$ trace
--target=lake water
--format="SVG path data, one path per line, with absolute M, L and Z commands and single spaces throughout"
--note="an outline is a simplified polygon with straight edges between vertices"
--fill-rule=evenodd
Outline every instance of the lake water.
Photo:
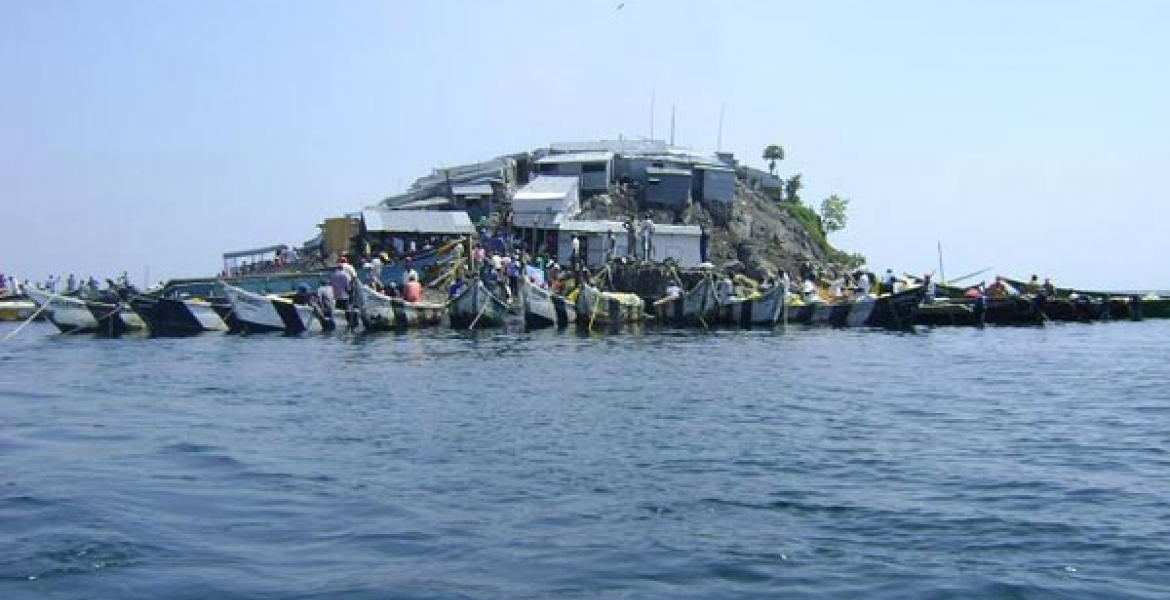
M 308 337 L 210 335 L 188 339 L 60 337 L 46 324 L 33 324 L 0 346 L 0 599 L 533 598 L 865 598 L 869 599 L 1036 598 L 1168 598 L 1170 590 L 1170 321 L 1027 328 L 943 329 L 906 333 L 792 328 L 783 332 L 654 331 L 594 337 L 554 331 L 465 334 L 443 330 L 394 335 Z M 16 327 L 0 324 L 0 338 Z

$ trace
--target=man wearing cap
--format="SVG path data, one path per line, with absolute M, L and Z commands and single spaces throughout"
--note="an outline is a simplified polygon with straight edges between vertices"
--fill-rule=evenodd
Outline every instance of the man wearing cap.
M 403 269 L 402 286 L 405 286 L 410 280 L 412 275 L 416 281 L 419 279 L 419 274 L 413 267 L 413 262 L 412 258 L 408 256 L 403 260 Z

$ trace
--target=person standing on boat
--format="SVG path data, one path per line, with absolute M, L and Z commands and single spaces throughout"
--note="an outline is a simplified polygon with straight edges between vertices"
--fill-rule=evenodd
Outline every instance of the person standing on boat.
M 937 292 L 936 286 L 932 279 L 932 275 L 928 273 L 924 275 L 922 284 L 923 290 L 923 302 L 930 303 L 934 302 Z
M 321 279 L 317 291 L 317 305 L 319 312 L 319 316 L 324 330 L 331 331 L 336 327 L 333 315 L 336 307 L 335 299 L 332 284 L 326 279 Z
M 616 255 L 616 238 L 614 235 L 613 231 L 607 231 L 606 238 L 606 262 L 607 264 L 613 260 Z
M 892 294 L 896 292 L 894 290 L 896 278 L 892 269 L 888 268 L 885 272 L 881 281 L 881 285 L 878 290 L 878 294 L 887 293 Z
M 336 308 L 340 310 L 348 312 L 351 307 L 351 293 L 353 280 L 345 268 L 345 265 L 340 258 L 329 278 L 332 290 Z
M 651 260 L 653 248 L 652 238 L 655 229 L 654 222 L 648 213 L 642 224 L 642 236 L 643 258 L 647 261 Z
M 581 240 L 579 236 L 575 235 L 571 237 L 570 250 L 570 265 L 573 272 L 576 273 L 582 270 L 585 266 L 583 258 L 581 254 Z
M 1035 295 L 1040 294 L 1040 287 L 1041 287 L 1038 275 L 1033 274 L 1028 282 L 1024 285 L 1024 294 Z
M 862 271 L 858 277 L 857 282 L 857 292 L 859 297 L 865 297 L 869 295 L 871 287 L 870 279 L 868 273 Z M 892 282 L 889 288 L 892 294 Z

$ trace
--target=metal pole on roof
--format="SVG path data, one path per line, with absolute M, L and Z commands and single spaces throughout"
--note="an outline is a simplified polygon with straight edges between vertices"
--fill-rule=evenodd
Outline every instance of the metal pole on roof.
M 670 145 L 674 147 L 675 141 L 675 105 L 672 104 L 671 123 Z

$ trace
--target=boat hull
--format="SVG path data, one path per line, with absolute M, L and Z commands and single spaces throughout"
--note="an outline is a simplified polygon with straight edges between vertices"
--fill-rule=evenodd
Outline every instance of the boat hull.
M 280 332 L 293 335 L 309 331 L 320 331 L 321 323 L 310 306 L 297 305 L 286 299 L 278 297 L 261 295 L 227 284 L 223 284 L 224 293 L 230 302 L 234 316 L 239 322 L 245 333 Z
M 134 310 L 142 317 L 153 336 L 166 337 L 193 335 L 210 331 L 227 331 L 228 327 L 210 303 L 201 300 L 165 298 L 146 295 L 133 296 L 129 301 Z
M 522 280 L 520 287 L 520 295 L 524 318 L 525 326 L 530 329 L 554 327 L 560 329 L 576 322 L 577 314 L 575 306 L 565 298 L 549 291 L 538 287 L 530 281 Z
M 368 331 L 392 331 L 410 328 L 434 326 L 441 324 L 446 305 L 421 302 L 416 303 L 406 302 L 400 298 L 390 297 L 363 284 L 358 287 L 359 296 L 358 309 L 362 325 Z
M 448 310 L 450 326 L 457 329 L 483 329 L 503 326 L 509 306 L 485 287 L 481 281 L 477 280 L 457 296 L 448 302 Z
M 616 329 L 627 323 L 639 322 L 643 320 L 644 303 L 642 299 L 635 294 L 608 292 L 604 292 L 590 285 L 582 285 L 577 291 L 575 306 L 577 313 L 577 325 L 592 330 L 599 328 Z

